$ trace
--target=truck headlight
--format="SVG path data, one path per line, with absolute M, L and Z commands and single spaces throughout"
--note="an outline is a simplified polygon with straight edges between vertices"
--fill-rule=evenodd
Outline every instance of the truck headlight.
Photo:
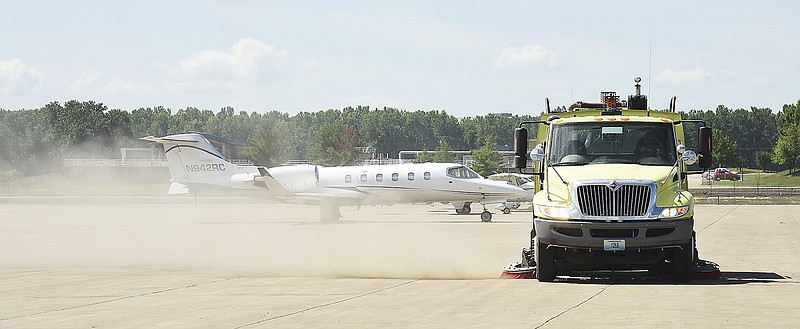
M 540 211 L 547 217 L 555 219 L 569 219 L 570 217 L 569 212 L 567 208 L 560 207 L 546 206 L 540 206 Z
M 659 218 L 672 218 L 679 217 L 684 215 L 688 212 L 689 206 L 682 206 L 678 207 L 672 207 L 664 208 L 659 216 Z

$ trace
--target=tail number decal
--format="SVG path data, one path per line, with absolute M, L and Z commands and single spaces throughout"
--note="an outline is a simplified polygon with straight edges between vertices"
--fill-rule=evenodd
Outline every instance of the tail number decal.
M 223 164 L 194 164 L 192 165 L 185 165 L 187 173 L 188 172 L 202 172 L 221 171 L 225 171 L 225 165 Z

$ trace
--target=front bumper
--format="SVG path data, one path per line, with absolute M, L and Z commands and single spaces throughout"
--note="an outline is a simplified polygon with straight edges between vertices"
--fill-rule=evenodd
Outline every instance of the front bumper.
M 674 220 L 661 221 L 657 220 L 616 222 L 548 220 L 536 217 L 534 221 L 536 235 L 541 243 L 567 248 L 595 250 L 604 250 L 604 240 L 625 240 L 625 249 L 629 250 L 674 247 L 687 243 L 692 239 L 694 219 Z

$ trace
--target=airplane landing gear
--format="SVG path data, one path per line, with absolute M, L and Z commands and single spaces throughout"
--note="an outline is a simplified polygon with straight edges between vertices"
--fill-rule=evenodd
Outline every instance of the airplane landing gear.
M 334 223 L 338 221 L 342 216 L 339 209 L 339 205 L 330 203 L 324 203 L 320 205 L 320 218 L 323 223 Z
M 492 218 L 492 214 L 489 211 L 485 210 L 481 213 L 481 220 L 484 222 L 490 222 Z
M 471 213 L 471 203 L 467 202 L 468 203 L 465 203 L 461 209 L 457 208 L 456 209 L 456 213 L 459 215 L 467 215 Z

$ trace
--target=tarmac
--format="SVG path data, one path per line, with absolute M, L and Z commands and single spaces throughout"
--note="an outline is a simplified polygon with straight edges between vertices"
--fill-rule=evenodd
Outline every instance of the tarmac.
M 500 328 L 800 328 L 800 206 L 776 206 L 698 205 L 695 214 L 700 257 L 720 264 L 722 278 L 678 284 L 665 280 L 618 276 L 602 279 L 571 278 L 552 283 L 499 278 L 503 267 L 520 259 L 520 249 L 526 246 L 531 222 L 531 211 L 515 211 L 507 215 L 490 206 L 495 216 L 490 224 L 479 220 L 480 206 L 473 206 L 472 215 L 459 216 L 446 205 L 401 205 L 357 208 L 343 207 L 340 222 L 326 225 L 318 221 L 318 207 L 275 203 L 259 199 L 187 198 L 119 202 L 119 198 L 98 197 L 64 203 L 44 197 L 0 201 L 0 328 L 450 328 L 467 327 Z

